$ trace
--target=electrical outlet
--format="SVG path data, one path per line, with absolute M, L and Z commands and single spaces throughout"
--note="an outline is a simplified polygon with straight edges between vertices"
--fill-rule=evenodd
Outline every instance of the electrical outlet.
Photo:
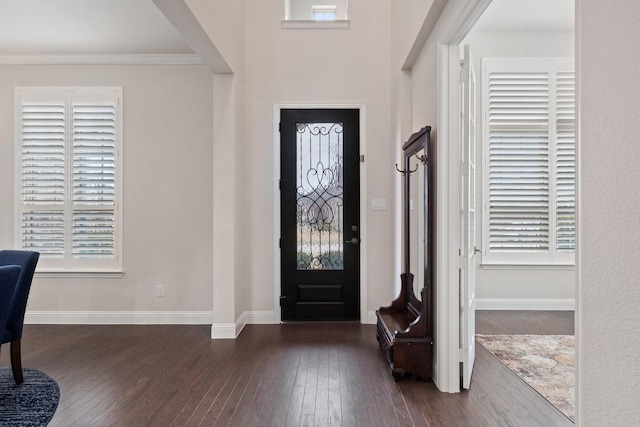
M 163 297 L 165 296 L 165 292 L 164 285 L 157 285 L 157 296 L 159 297 Z

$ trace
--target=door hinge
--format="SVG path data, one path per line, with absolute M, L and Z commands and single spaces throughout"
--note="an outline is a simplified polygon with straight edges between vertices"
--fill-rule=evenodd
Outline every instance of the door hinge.
M 459 76 L 460 78 L 459 83 L 463 84 L 464 83 L 465 83 L 468 78 L 468 72 L 465 68 L 461 67 L 459 71 Z
M 282 126 L 281 122 L 279 122 L 278 126 L 278 130 L 281 134 L 281 130 Z
M 282 188 L 282 179 L 279 179 L 279 182 L 278 185 L 280 191 Z
M 282 240 L 280 237 L 279 242 L 279 248 L 282 248 Z
M 280 302 L 280 306 L 282 306 L 282 303 L 285 298 L 286 300 L 286 296 L 281 295 L 279 298 Z
M 359 160 L 361 163 L 364 163 L 365 159 L 365 156 L 364 155 L 360 155 Z
M 458 277 L 459 283 L 459 307 L 460 309 L 464 309 L 464 286 L 465 286 L 463 282 L 463 272 L 461 268 L 458 269 L 459 279 Z

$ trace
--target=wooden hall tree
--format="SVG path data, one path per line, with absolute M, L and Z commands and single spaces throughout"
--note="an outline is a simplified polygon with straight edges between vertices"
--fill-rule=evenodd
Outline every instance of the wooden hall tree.
M 404 375 L 411 375 L 424 380 L 431 380 L 433 343 L 433 307 L 432 303 L 434 276 L 435 220 L 435 159 L 430 140 L 430 127 L 426 126 L 412 135 L 403 146 L 404 156 L 404 170 L 397 169 L 403 174 L 403 269 L 400 294 L 391 304 L 376 311 L 377 319 L 377 339 L 387 359 L 391 373 L 397 379 Z M 410 180 L 411 174 L 416 173 L 420 167 L 424 168 L 423 185 L 417 185 L 423 190 L 416 200 L 423 202 L 424 214 L 424 235 L 417 238 L 424 237 L 424 257 L 413 267 L 415 275 L 411 272 L 411 232 L 410 228 L 411 204 Z M 414 280 L 416 276 L 422 278 L 422 283 L 418 283 L 419 299 L 414 291 Z M 420 161 L 415 169 L 411 170 L 411 161 L 414 156 Z

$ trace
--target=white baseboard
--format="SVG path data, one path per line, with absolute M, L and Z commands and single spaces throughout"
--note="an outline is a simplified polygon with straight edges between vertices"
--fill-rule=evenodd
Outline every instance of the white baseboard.
M 367 314 L 366 320 L 366 324 L 377 324 L 377 319 L 376 312 L 374 311 L 368 311 Z
M 575 310 L 575 299 L 530 299 L 486 298 L 476 298 L 476 310 L 551 310 L 570 311 Z
M 28 310 L 25 315 L 25 324 L 112 324 L 116 325 L 121 324 L 211 324 L 214 314 L 210 311 L 177 311 L 173 312 L 165 311 L 30 311 Z
M 218 323 L 212 324 L 211 331 L 211 339 L 233 339 L 237 338 L 237 333 L 236 335 L 237 327 L 235 323 Z
M 237 338 L 247 324 L 275 324 L 275 315 L 273 311 L 244 311 L 234 323 L 216 323 L 212 324 L 211 335 L 211 339 L 233 339 Z
M 247 311 L 243 313 L 246 319 L 246 324 L 273 324 L 277 323 L 275 320 L 275 312 L 272 310 L 266 310 L 262 311 Z

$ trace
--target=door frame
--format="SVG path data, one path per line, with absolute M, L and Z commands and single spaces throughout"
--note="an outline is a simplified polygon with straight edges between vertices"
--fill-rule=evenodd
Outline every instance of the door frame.
M 460 154 L 459 143 L 460 117 L 459 94 L 460 64 L 459 45 L 491 2 L 491 0 L 462 0 L 448 3 L 440 18 L 445 21 L 445 27 L 437 36 L 437 96 L 438 162 L 439 166 L 437 189 L 437 212 L 439 232 L 437 238 L 438 253 L 436 258 L 437 284 L 440 289 L 436 294 L 434 300 L 438 317 L 436 321 L 434 334 L 437 338 L 434 372 L 434 380 L 440 391 L 453 393 L 460 392 L 460 365 L 461 359 L 460 338 L 460 327 L 458 271 L 460 266 L 459 250 L 460 232 L 460 185 Z
M 367 309 L 367 257 L 368 233 L 367 218 L 368 214 L 367 205 L 367 188 L 366 129 L 366 103 L 336 103 L 328 104 L 318 103 L 314 104 L 306 103 L 274 103 L 273 132 L 273 173 L 272 171 L 274 213 L 273 224 L 273 272 L 274 292 L 273 296 L 274 318 L 274 323 L 281 323 L 280 297 L 281 293 L 281 256 L 279 243 L 281 236 L 281 201 L 279 185 L 280 173 L 280 158 L 281 154 L 279 124 L 282 109 L 359 109 L 359 123 L 360 131 L 359 152 L 360 156 L 365 156 L 365 161 L 360 163 L 360 199 L 359 203 L 360 209 L 360 238 L 361 242 L 360 249 L 360 264 L 359 268 L 360 278 L 360 322 L 364 324 L 369 323 L 375 323 L 375 314 L 370 316 Z

